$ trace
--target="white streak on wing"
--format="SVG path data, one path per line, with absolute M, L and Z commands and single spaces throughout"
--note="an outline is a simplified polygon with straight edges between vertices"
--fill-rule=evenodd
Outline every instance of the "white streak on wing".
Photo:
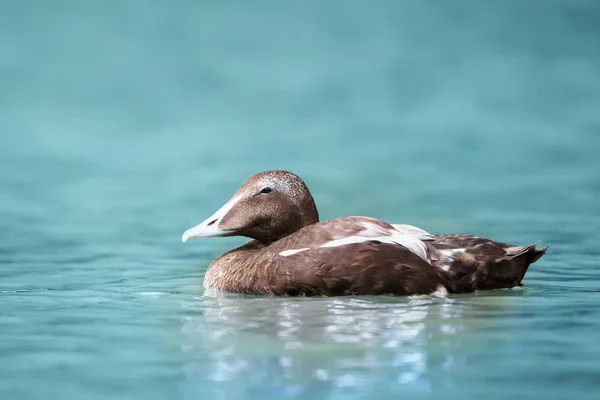
M 456 249 L 448 249 L 439 251 L 443 254 L 443 255 L 447 257 L 451 257 L 455 254 L 458 254 L 463 253 L 467 250 L 464 248 L 460 248 Z
M 454 260 L 454 255 L 463 253 L 467 250 L 464 248 L 460 248 L 456 249 L 452 249 L 440 250 L 441 253 L 449 259 L 447 263 L 439 267 L 443 270 L 447 272 L 450 268 L 452 263 Z
M 285 257 L 293 255 L 306 250 L 309 250 L 309 248 L 302 248 L 298 249 L 292 249 L 283 251 L 279 253 L 279 255 Z
M 335 247 L 350 244 L 371 241 L 378 241 L 383 243 L 400 245 L 427 261 L 427 250 L 426 246 L 419 237 L 422 234 L 403 232 L 396 229 L 387 229 L 375 224 L 368 222 L 363 222 L 365 229 L 356 235 L 333 240 L 325 243 L 319 247 Z
M 398 231 L 407 234 L 412 234 L 420 238 L 421 239 L 429 239 L 432 235 L 428 232 L 420 228 L 411 225 L 403 224 L 392 224 L 393 227 Z

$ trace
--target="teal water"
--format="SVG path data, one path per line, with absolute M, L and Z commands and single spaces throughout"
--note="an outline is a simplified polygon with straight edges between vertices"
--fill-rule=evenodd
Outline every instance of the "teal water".
M 600 388 L 600 45 L 600 6 L 595 1 L 403 1 L 207 2 L 127 1 L 86 2 L 62 1 L 2 2 L 0 16 L 0 399 L 370 399 L 469 398 L 596 399 Z M 181 232 L 212 214 L 251 173 L 274 168 L 290 169 L 305 178 L 325 219 L 349 215 L 369 215 L 397 223 L 411 223 L 433 232 L 467 232 L 521 245 L 541 240 L 551 251 L 528 272 L 523 288 L 458 296 L 413 298 L 373 297 L 316 299 L 216 298 L 204 295 L 201 277 L 212 259 L 245 240 L 239 238 L 213 239 L 181 244 Z

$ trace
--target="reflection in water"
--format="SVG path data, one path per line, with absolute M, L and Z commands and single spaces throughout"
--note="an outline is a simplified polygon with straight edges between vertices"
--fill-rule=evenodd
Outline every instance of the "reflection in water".
M 424 296 L 409 298 L 379 297 L 316 298 L 209 297 L 205 295 L 192 302 L 181 302 L 186 316 L 182 320 L 183 350 L 186 361 L 184 369 L 190 391 L 202 382 L 211 381 L 212 395 L 234 396 L 238 394 L 268 395 L 270 391 L 283 392 L 290 397 L 362 391 L 368 392 L 376 383 L 381 390 L 382 381 L 391 386 L 408 385 L 414 390 L 428 391 L 433 384 L 429 376 L 455 367 L 463 361 L 455 359 L 465 349 L 457 349 L 464 341 L 454 343 L 452 339 L 457 333 L 466 334 L 477 321 L 464 315 L 465 305 L 460 298 Z M 445 380 L 436 375 L 435 385 Z

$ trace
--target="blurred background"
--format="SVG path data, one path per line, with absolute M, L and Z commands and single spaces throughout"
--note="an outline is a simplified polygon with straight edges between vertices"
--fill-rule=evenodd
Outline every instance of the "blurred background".
M 466 397 L 593 398 L 599 387 L 600 274 L 598 270 L 600 226 L 600 3 L 590 0 L 544 0 L 489 2 L 471 0 L 335 1 L 116 1 L 88 2 L 60 0 L 0 3 L 0 394 L 5 399 L 200 398 L 441 398 Z M 434 233 L 470 233 L 522 245 L 541 240 L 551 251 L 529 269 L 524 288 L 445 298 L 261 299 L 217 299 L 203 295 L 202 277 L 211 260 L 245 240 L 239 238 L 213 239 L 181 244 L 181 233 L 217 210 L 250 174 L 269 169 L 288 169 L 303 177 L 314 195 L 323 219 L 364 214 L 396 223 L 410 223 Z

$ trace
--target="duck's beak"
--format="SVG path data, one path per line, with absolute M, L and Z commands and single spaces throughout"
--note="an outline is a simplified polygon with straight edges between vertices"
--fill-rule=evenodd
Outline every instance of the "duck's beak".
M 231 199 L 210 217 L 200 224 L 185 231 L 182 236 L 182 242 L 185 242 L 190 239 L 225 236 L 231 233 L 231 231 L 219 228 L 219 225 L 223 218 L 240 199 L 243 196 L 239 195 Z

